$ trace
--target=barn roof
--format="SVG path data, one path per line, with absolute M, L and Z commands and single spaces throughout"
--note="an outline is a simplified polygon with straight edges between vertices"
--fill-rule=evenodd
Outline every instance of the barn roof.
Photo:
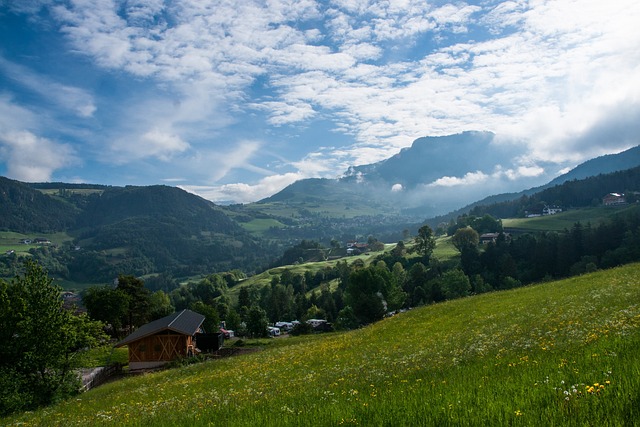
M 165 330 L 170 330 L 182 334 L 191 336 L 195 334 L 205 320 L 205 316 L 190 310 L 185 309 L 181 311 L 151 322 L 142 326 L 125 338 L 116 344 L 115 347 L 120 347 L 143 338 Z

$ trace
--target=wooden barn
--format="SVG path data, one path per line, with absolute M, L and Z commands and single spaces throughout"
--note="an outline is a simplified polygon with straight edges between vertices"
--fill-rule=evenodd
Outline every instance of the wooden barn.
M 189 355 L 193 355 L 196 351 L 195 346 L 195 336 L 199 331 L 206 316 L 185 309 L 144 325 L 115 345 L 115 347 L 128 346 L 129 366 L 130 370 L 153 369 L 161 366 L 172 360 Z

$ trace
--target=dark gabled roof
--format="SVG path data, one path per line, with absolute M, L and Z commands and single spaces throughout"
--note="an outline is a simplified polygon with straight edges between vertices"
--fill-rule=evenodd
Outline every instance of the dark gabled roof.
M 158 319 L 142 326 L 131 334 L 116 344 L 115 347 L 120 347 L 148 336 L 155 334 L 164 330 L 170 330 L 182 334 L 191 336 L 195 334 L 205 320 L 205 316 L 190 310 L 185 309 L 160 319 Z

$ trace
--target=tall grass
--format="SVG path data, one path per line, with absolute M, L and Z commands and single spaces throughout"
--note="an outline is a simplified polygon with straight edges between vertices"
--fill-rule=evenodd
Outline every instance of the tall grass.
M 144 425 L 307 426 L 352 425 L 374 426 L 598 425 L 640 425 L 640 263 L 566 280 L 466 298 L 409 311 L 357 331 L 277 340 L 258 353 L 137 377 L 108 384 L 56 406 L 3 420 L 2 425 Z

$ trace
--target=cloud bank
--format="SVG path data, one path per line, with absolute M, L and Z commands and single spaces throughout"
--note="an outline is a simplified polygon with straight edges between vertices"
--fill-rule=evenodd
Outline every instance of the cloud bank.
M 16 88 L 1 99 L 19 120 L 3 124 L 2 152 L 7 175 L 49 177 L 84 162 L 116 164 L 150 174 L 138 180 L 163 180 L 183 177 L 185 187 L 213 200 L 253 201 L 271 195 L 294 180 L 309 177 L 337 177 L 349 167 L 386 159 L 421 136 L 454 134 L 466 130 L 492 130 L 505 142 L 521 145 L 526 153 L 494 176 L 470 170 L 465 176 L 442 177 L 430 185 L 448 187 L 500 178 L 515 182 L 522 177 L 544 176 L 543 165 L 552 163 L 567 167 L 594 156 L 619 151 L 639 143 L 640 72 L 640 3 L 630 0 L 612 2 L 559 0 L 530 2 L 516 1 L 445 4 L 413 0 L 382 2 L 362 0 L 300 1 L 233 1 L 83 0 L 53 2 L 36 0 L 8 5 L 2 17 L 26 16 L 34 31 L 45 27 L 59 37 L 68 57 L 85 62 L 87 69 L 122 90 L 110 94 L 91 81 L 72 82 L 59 75 L 50 75 L 17 58 L 0 57 L 0 71 Z M 71 162 L 55 154 L 47 164 L 34 167 L 15 150 L 20 146 L 58 147 Z M 48 126 L 32 123 L 33 116 L 45 112 Z

